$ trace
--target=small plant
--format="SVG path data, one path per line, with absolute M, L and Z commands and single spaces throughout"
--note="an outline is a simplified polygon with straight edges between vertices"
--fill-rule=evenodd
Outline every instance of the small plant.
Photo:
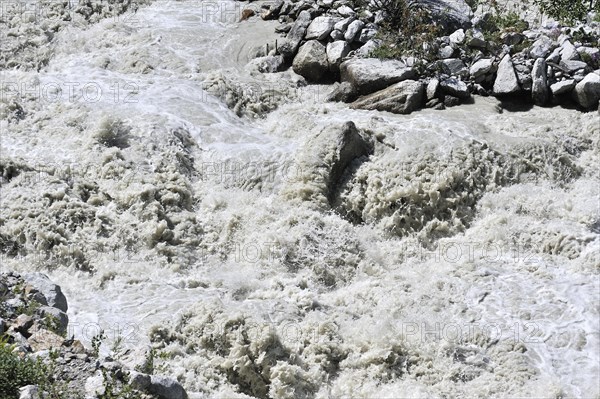
M 543 12 L 563 23 L 571 25 L 576 21 L 584 20 L 588 11 L 593 11 L 600 12 L 600 1 L 580 0 L 534 0 L 535 4 L 538 5 Z
M 21 357 L 19 354 L 13 353 L 15 346 L 8 343 L 8 337 L 4 336 L 0 338 L 0 398 L 18 398 L 19 394 L 19 388 L 28 385 L 36 384 L 37 385 L 42 384 L 46 381 L 48 373 L 48 369 L 40 359 L 33 359 L 26 357 Z
M 156 351 L 154 348 L 150 348 L 150 349 L 146 354 L 145 359 L 143 364 L 135 367 L 135 370 L 145 374 L 153 374 L 154 372 L 155 365 L 154 364 L 154 360 L 156 355 Z
M 124 351 L 123 342 L 123 337 L 119 334 L 115 340 L 114 341 L 111 348 L 111 355 L 114 359 L 118 360 L 123 356 L 125 349 Z
M 107 371 L 103 369 L 102 372 L 104 380 L 104 393 L 98 396 L 99 399 L 140 399 L 142 398 L 141 394 L 134 389 L 130 384 L 127 376 L 122 376 L 120 380 L 115 373 Z
M 91 346 L 92 344 L 92 350 L 94 357 L 98 357 L 99 355 L 100 348 L 103 342 L 106 339 L 106 335 L 104 334 L 104 330 L 102 330 L 92 338 Z

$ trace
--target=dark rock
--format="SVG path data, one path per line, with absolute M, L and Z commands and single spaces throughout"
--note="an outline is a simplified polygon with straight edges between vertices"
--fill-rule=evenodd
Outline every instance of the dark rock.
M 455 97 L 450 95 L 445 95 L 443 103 L 446 108 L 456 106 L 460 105 L 461 101 L 462 100 L 457 97 Z
M 462 60 L 454 58 L 455 59 L 447 59 L 439 61 L 442 67 L 442 70 L 449 75 L 456 76 L 466 76 L 469 71 L 465 64 L 464 64 Z
M 548 102 L 549 96 L 549 91 L 546 72 L 547 67 L 544 58 L 538 58 L 534 64 L 531 75 L 532 79 L 532 96 L 533 102 L 537 105 L 544 105 Z
M 442 93 L 462 99 L 466 99 L 470 98 L 470 94 L 467 86 L 465 82 L 459 80 L 451 77 L 452 78 L 445 79 L 440 82 L 440 88 Z
M 294 23 L 292 27 L 286 36 L 286 39 L 279 48 L 279 53 L 287 60 L 291 60 L 297 52 L 301 42 L 304 38 L 306 30 L 311 22 L 310 12 L 306 11 L 302 11 Z

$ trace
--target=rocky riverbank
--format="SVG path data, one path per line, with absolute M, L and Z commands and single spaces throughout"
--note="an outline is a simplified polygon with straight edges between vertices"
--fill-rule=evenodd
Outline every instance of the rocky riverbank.
M 93 339 L 93 348 L 87 348 L 78 340 L 68 337 L 67 301 L 59 286 L 51 282 L 46 275 L 40 273 L 20 274 L 10 272 L 0 275 L 0 333 L 3 337 L 0 344 L 0 396 L 4 399 L 17 398 L 21 399 L 96 398 L 182 399 L 187 398 L 186 392 L 178 382 L 167 377 L 151 375 L 127 368 L 124 364 L 110 356 L 101 356 L 98 351 L 103 339 L 101 333 Z
M 553 21 L 535 27 L 511 14 L 513 21 L 481 7 L 473 11 L 465 1 L 434 1 L 422 3 L 441 35 L 422 42 L 417 54 L 402 53 L 394 42 L 391 46 L 382 39 L 387 16 L 385 11 L 356 7 L 346 0 L 331 1 L 278 0 L 264 5 L 259 17 L 266 20 L 277 19 L 281 24 L 275 29 L 284 36 L 280 42 L 267 44 L 271 51 L 253 62 L 260 65 L 263 72 L 276 72 L 290 68 L 311 83 L 336 83 L 328 99 L 350 103 L 352 108 L 407 113 L 425 107 L 440 109 L 470 101 L 472 95 L 492 96 L 544 106 L 560 105 L 587 110 L 598 109 L 600 97 L 600 51 L 598 47 L 600 23 L 592 22 L 574 27 L 565 27 Z M 375 58 L 386 51 L 396 54 L 393 60 Z

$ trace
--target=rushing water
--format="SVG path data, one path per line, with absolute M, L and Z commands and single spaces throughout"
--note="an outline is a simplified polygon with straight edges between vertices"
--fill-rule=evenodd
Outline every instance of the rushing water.
M 72 332 L 86 343 L 102 328 L 113 342 L 120 334 L 132 352 L 123 359 L 132 364 L 141 363 L 152 330 L 154 344 L 165 354 L 161 370 L 180 379 L 194 397 L 524 397 L 599 397 L 600 149 L 598 115 L 557 108 L 499 112 L 497 100 L 478 98 L 474 103 L 442 112 L 426 110 L 406 116 L 348 109 L 344 104 L 325 103 L 326 86 L 302 86 L 291 72 L 261 75 L 246 65 L 256 52 L 276 39 L 273 23 L 254 18 L 238 24 L 242 6 L 232 1 L 157 1 L 136 11 L 85 26 L 67 26 L 57 34 L 50 62 L 39 71 L 3 71 L 2 79 L 17 97 L 4 96 L 0 148 L 5 166 L 12 161 L 15 171 L 2 184 L 3 269 L 25 271 L 34 268 L 48 273 L 66 291 Z M 312 182 L 311 160 L 320 150 L 303 144 L 321 130 L 352 120 L 374 146 L 374 153 L 347 176 L 334 211 L 295 196 Z M 18 101 L 25 115 L 12 121 L 6 112 Z M 261 105 L 275 109 L 261 118 Z

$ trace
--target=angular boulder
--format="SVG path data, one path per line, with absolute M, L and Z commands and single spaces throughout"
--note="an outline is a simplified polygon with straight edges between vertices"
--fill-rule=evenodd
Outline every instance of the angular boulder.
M 557 82 L 551 85 L 550 88 L 553 95 L 556 96 L 562 95 L 568 93 L 572 91 L 576 85 L 576 81 L 573 79 L 568 79 L 566 80 Z
M 501 61 L 498 67 L 497 75 L 494 83 L 493 90 L 494 94 L 499 95 L 503 95 L 512 94 L 518 92 L 520 88 L 510 55 L 506 54 Z
M 68 307 L 67 301 L 60 287 L 52 282 L 47 275 L 40 273 L 23 274 L 23 279 L 30 285 L 44 296 L 47 302 L 48 306 L 56 308 L 67 313 Z
M 554 44 L 553 40 L 546 36 L 542 35 L 534 42 L 529 51 L 530 57 L 535 59 L 540 58 L 544 58 L 548 56 L 551 52 L 553 50 Z
M 547 81 L 547 76 L 546 72 L 547 68 L 547 64 L 544 58 L 538 58 L 535 62 L 531 73 L 532 81 L 532 87 L 531 91 L 532 97 L 533 102 L 537 105 L 545 105 L 549 98 L 549 89 Z
M 326 49 L 327 58 L 329 65 L 330 70 L 335 73 L 339 72 L 339 67 L 343 60 L 343 58 L 347 56 L 350 51 L 350 46 L 345 41 L 341 40 L 328 43 Z
M 317 82 L 323 79 L 329 70 L 329 65 L 327 59 L 326 47 L 318 41 L 312 39 L 301 46 L 292 64 L 293 71 L 307 79 L 308 81 Z
M 408 114 L 421 108 L 425 101 L 425 90 L 422 82 L 410 80 L 406 80 L 395 84 L 387 88 L 358 99 L 350 105 L 350 108 L 355 109 L 386 111 L 399 114 Z
M 349 25 L 344 35 L 345 40 L 350 43 L 358 39 L 360 34 L 362 30 L 365 25 L 361 20 L 355 20 Z
M 434 18 L 440 23 L 448 29 L 469 28 L 471 24 L 471 19 L 473 15 L 473 11 L 466 1 L 462 0 L 416 0 L 414 3 L 422 6 L 429 10 Z
M 394 60 L 382 60 L 372 58 L 352 59 L 343 62 L 340 66 L 341 82 L 350 82 L 359 94 L 363 95 L 372 93 L 383 89 L 393 84 L 416 77 L 415 71 L 411 68 L 407 68 L 404 63 Z

